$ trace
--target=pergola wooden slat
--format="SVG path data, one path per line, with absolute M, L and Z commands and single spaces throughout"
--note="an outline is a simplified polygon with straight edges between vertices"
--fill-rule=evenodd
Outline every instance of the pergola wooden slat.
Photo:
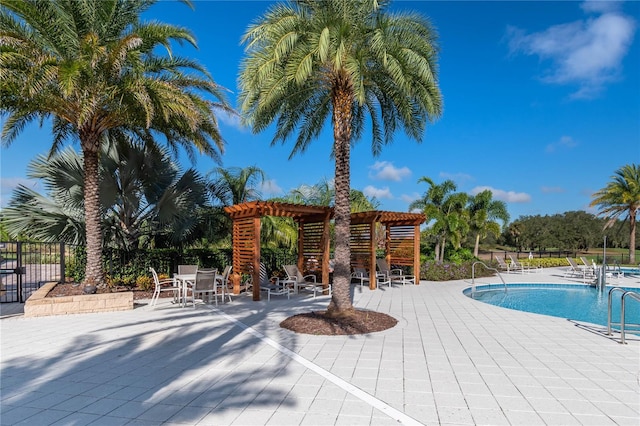
M 223 208 L 233 220 L 233 273 L 234 293 L 240 293 L 240 273 L 251 274 L 253 282 L 253 300 L 260 300 L 259 274 L 260 256 L 260 220 L 262 216 L 291 217 L 298 225 L 298 268 L 302 271 L 306 270 L 307 262 L 311 260 L 317 262 L 322 272 L 322 283 L 329 284 L 329 261 L 330 255 L 329 222 L 333 215 L 333 209 L 325 206 L 314 206 L 266 201 L 253 201 Z M 370 288 L 375 289 L 377 285 L 375 279 L 376 257 L 376 222 L 385 226 L 385 257 L 389 265 L 413 266 L 414 274 L 419 275 L 420 267 L 419 260 L 420 226 L 426 219 L 424 214 L 383 211 L 356 212 L 351 214 L 351 266 L 365 266 L 370 272 Z

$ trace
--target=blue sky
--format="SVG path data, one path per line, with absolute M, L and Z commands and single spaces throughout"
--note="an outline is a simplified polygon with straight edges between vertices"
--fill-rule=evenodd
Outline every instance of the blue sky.
M 484 189 L 492 189 L 495 198 L 506 202 L 512 221 L 523 215 L 544 215 L 576 210 L 596 211 L 588 207 L 593 192 L 605 186 L 616 170 L 626 164 L 640 163 L 640 43 L 638 35 L 640 2 L 403 1 L 392 2 L 392 10 L 414 10 L 428 17 L 437 29 L 440 43 L 439 76 L 445 111 L 440 119 L 428 128 L 420 145 L 399 132 L 378 158 L 371 156 L 370 140 L 365 137 L 352 150 L 351 186 L 379 199 L 381 209 L 407 211 L 409 203 L 425 192 L 428 185 L 416 182 L 424 175 L 439 183 L 448 178 L 457 183 L 458 190 L 474 194 Z M 194 1 L 195 11 L 175 1 L 163 1 L 150 9 L 148 17 L 192 29 L 198 40 L 198 50 L 189 47 L 178 50 L 181 55 L 191 57 L 205 65 L 219 84 L 229 89 L 229 100 L 236 106 L 237 77 L 243 49 L 239 41 L 248 24 L 259 17 L 274 2 L 262 1 Z M 234 120 L 221 116 L 221 131 L 227 143 L 222 167 L 258 166 L 266 172 L 268 180 L 262 189 L 263 198 L 279 196 L 301 185 L 312 185 L 333 177 L 333 163 L 329 157 L 333 137 L 329 129 L 304 152 L 289 160 L 292 144 L 271 146 L 272 130 L 255 135 Z M 5 206 L 16 183 L 35 184 L 25 180 L 27 163 L 37 155 L 47 153 L 50 146 L 49 128 L 40 129 L 34 123 L 9 147 L 0 149 L 1 204 Z M 204 174 L 218 166 L 208 159 L 200 156 L 194 166 Z M 184 157 L 180 161 L 185 168 L 193 165 Z

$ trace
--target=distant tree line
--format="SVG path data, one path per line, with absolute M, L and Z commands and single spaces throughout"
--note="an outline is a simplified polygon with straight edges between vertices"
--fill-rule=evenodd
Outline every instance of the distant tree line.
M 609 228 L 604 230 L 605 225 L 608 221 L 584 211 L 571 211 L 560 214 L 548 215 L 522 216 L 508 225 L 501 235 L 497 243 L 512 247 L 519 251 L 544 251 L 550 249 L 577 251 L 584 251 L 595 248 L 602 248 L 604 244 L 604 237 L 607 236 L 607 247 L 618 248 L 628 248 L 630 237 L 629 221 L 618 220 Z

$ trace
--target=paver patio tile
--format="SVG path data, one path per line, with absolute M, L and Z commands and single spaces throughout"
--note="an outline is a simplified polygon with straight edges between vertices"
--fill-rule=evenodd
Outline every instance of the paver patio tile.
M 475 425 L 496 426 L 505 425 L 509 425 L 509 422 L 502 410 L 488 409 L 470 407 L 470 413 L 472 417 L 473 421 Z
M 62 419 L 67 418 L 74 413 L 73 412 L 60 410 L 50 409 L 46 409 L 39 412 L 32 416 L 13 423 L 14 425 L 25 426 L 31 426 L 50 425 L 55 423 Z M 5 419 L 3 415 L 2 420 L 4 424 Z
M 57 421 L 51 424 L 51 426 L 67 426 L 72 423 L 75 426 L 82 426 L 92 424 L 102 416 L 96 414 L 82 413 L 71 413 L 70 415 Z

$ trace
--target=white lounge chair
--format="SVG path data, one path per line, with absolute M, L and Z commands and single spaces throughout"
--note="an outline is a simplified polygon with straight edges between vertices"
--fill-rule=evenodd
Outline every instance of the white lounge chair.
M 388 281 L 393 282 L 398 282 L 404 285 L 408 283 L 411 284 L 415 284 L 415 276 L 411 275 L 405 275 L 401 269 L 391 269 L 387 263 L 385 259 L 379 258 L 381 259 L 376 259 L 376 261 L 380 274 L 384 275 Z
M 322 283 L 318 283 L 316 276 L 312 274 L 305 275 L 304 276 L 296 265 L 282 265 L 287 277 L 285 280 L 280 280 L 286 285 L 293 284 L 294 288 L 294 293 L 298 293 L 300 289 L 313 292 L 314 299 L 319 291 L 321 293 L 325 290 Z
M 366 269 L 367 268 L 359 267 L 355 267 L 354 270 L 351 275 L 351 281 L 356 280 L 360 282 L 360 286 L 364 286 L 365 281 L 366 282 L 368 286 L 370 281 L 369 275 Z
M 277 277 L 269 278 L 266 267 L 261 261 L 259 275 L 260 279 L 260 289 L 267 292 L 268 300 L 269 302 L 272 295 L 287 295 L 288 300 L 290 297 L 290 289 L 280 281 Z
M 527 272 L 529 268 L 521 263 L 510 254 L 508 256 L 511 262 L 510 262 L 509 266 L 510 270 L 519 271 L 524 274 L 525 270 L 527 270 Z

